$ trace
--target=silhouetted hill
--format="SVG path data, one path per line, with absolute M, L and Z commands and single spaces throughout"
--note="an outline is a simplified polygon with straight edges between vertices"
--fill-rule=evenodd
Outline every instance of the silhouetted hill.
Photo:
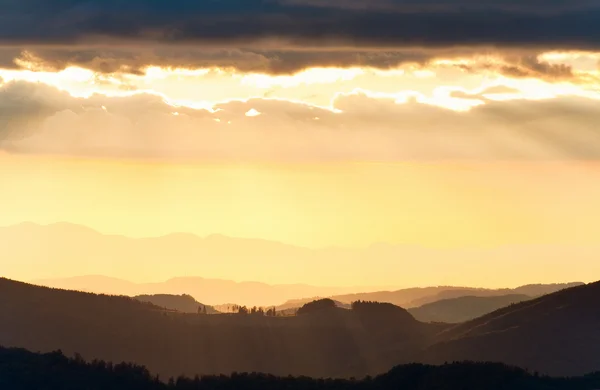
M 532 297 L 536 297 L 549 294 L 558 291 L 573 287 L 581 286 L 585 284 L 581 282 L 574 282 L 572 283 L 566 283 L 544 284 L 531 284 L 518 287 L 514 289 L 504 289 L 499 291 L 509 290 L 513 293 L 527 295 Z
M 44 354 L 36 354 L 23 350 L 0 348 L 0 389 L 35 390 L 165 390 L 169 389 L 198 390 L 218 389 L 225 390 L 240 390 L 249 389 L 272 390 L 332 389 L 363 390 L 377 389 L 428 390 L 590 390 L 600 387 L 600 374 L 591 374 L 584 377 L 570 378 L 552 378 L 533 375 L 521 369 L 493 363 L 454 363 L 436 367 L 418 364 L 399 366 L 380 376 L 358 380 L 322 379 L 318 380 L 304 377 L 280 377 L 256 373 L 235 373 L 230 376 L 208 376 L 192 378 L 180 377 L 167 383 L 159 381 L 145 367 L 127 363 L 114 364 L 103 361 L 86 362 L 81 359 L 66 358 L 60 351 Z
M 61 349 L 69 354 L 78 352 L 88 359 L 101 359 L 115 361 L 130 361 L 145 365 L 152 371 L 162 375 L 197 374 L 212 374 L 259 371 L 283 375 L 340 376 L 359 376 L 384 372 L 396 364 L 411 362 L 442 327 L 418 322 L 402 308 L 379 310 L 348 310 L 340 309 L 292 317 L 269 317 L 258 315 L 223 314 L 206 316 L 194 314 L 168 313 L 155 306 L 126 297 L 105 296 L 46 288 L 0 279 L 0 345 L 46 352 Z
M 513 289 L 508 288 L 496 289 L 470 288 L 445 289 L 433 295 L 413 300 L 408 307 L 416 307 L 441 300 L 456 298 L 467 296 L 488 297 L 506 295 L 527 295 L 531 297 L 536 297 L 556 292 L 565 289 L 585 284 L 581 282 L 572 282 L 574 283 L 550 284 L 541 284 L 521 286 Z
M 466 296 L 489 297 L 508 295 L 526 295 L 534 297 L 555 292 L 567 288 L 583 285 L 582 281 L 573 283 L 528 285 L 511 289 L 507 288 L 501 289 L 489 289 L 451 286 L 440 286 L 417 288 L 411 288 L 392 291 L 385 291 L 360 293 L 330 296 L 330 298 L 343 303 L 350 304 L 355 301 L 387 302 L 399 306 L 407 308 L 413 308 L 422 306 L 426 304 L 442 300 L 457 298 Z M 278 310 L 282 310 L 301 307 L 304 304 L 319 298 L 306 298 L 290 300 L 278 306 Z
M 599 369 L 600 362 L 600 282 L 567 289 L 532 300 L 509 306 L 473 320 L 455 326 L 440 333 L 437 338 L 437 342 L 427 350 L 427 361 L 438 362 L 467 359 L 474 360 L 498 361 L 548 373 L 560 375 L 575 375 Z
M 104 296 L 78 292 L 51 289 L 0 279 L 0 345 L 22 347 L 36 351 L 62 350 L 69 354 L 80 352 L 85 358 L 137 362 L 162 375 L 197 374 L 215 374 L 237 372 L 263 372 L 324 377 L 360 376 L 381 373 L 398 364 L 420 361 L 439 363 L 465 360 L 498 361 L 552 374 L 581 374 L 600 368 L 600 283 L 576 287 L 510 306 L 460 325 L 426 324 L 415 320 L 406 310 L 388 303 L 355 302 L 351 310 L 334 308 L 292 317 L 269 317 L 261 315 L 222 314 L 209 316 L 166 312 L 155 305 L 143 303 L 127 297 Z
M 464 287 L 444 286 L 435 286 L 433 287 L 424 287 L 410 288 L 392 291 L 385 291 L 358 293 L 347 294 L 330 296 L 331 299 L 348 304 L 357 301 L 384 302 L 391 303 L 398 306 L 405 307 L 413 307 L 412 302 L 421 299 L 436 296 L 441 292 L 447 291 L 458 290 L 465 294 L 468 289 Z M 288 300 L 284 304 L 277 306 L 278 310 L 282 310 L 301 307 L 303 305 L 316 299 L 321 299 L 324 297 L 315 297 L 311 298 L 305 298 Z
M 291 309 L 296 309 L 296 310 L 301 307 L 305 304 L 314 301 L 314 300 L 323 299 L 322 297 L 311 297 L 313 298 L 308 298 L 292 299 L 288 300 L 282 304 L 275 307 L 279 311 L 281 311 Z
M 317 300 L 304 304 L 301 308 L 298 309 L 297 315 L 303 315 L 317 313 L 329 312 L 334 311 L 338 309 L 336 302 L 330 299 L 323 299 Z
M 467 296 L 449 299 L 445 299 L 407 310 L 417 319 L 423 322 L 435 322 L 458 323 L 470 320 L 476 318 L 511 304 L 533 299 L 526 295 L 518 295 L 505 295 L 485 297 L 471 296 Z
M 331 298 L 344 302 L 349 303 L 356 301 L 364 301 L 385 302 L 406 308 L 414 306 L 413 302 L 423 298 L 427 298 L 433 296 L 437 296 L 440 292 L 458 290 L 462 292 L 469 289 L 465 287 L 445 286 L 434 286 L 430 287 L 423 287 L 402 289 L 393 291 L 385 291 L 358 293 L 332 296 Z
M 160 307 L 171 310 L 175 310 L 184 313 L 198 313 L 199 308 L 203 310 L 206 309 L 206 314 L 215 314 L 220 313 L 212 307 L 198 302 L 192 296 L 183 294 L 182 295 L 155 294 L 157 295 L 143 295 L 135 296 L 134 299 L 144 302 L 148 302 Z

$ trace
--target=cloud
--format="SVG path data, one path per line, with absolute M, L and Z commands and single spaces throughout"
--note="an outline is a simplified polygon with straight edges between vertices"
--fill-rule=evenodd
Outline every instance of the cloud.
M 83 42 L 96 43 L 111 39 L 123 41 L 177 43 L 194 43 L 247 45 L 267 39 L 275 39 L 291 45 L 322 45 L 330 42 L 336 46 L 343 44 L 362 46 L 437 46 L 482 44 L 519 45 L 526 44 L 577 47 L 598 47 L 600 35 L 597 19 L 600 8 L 594 1 L 586 0 L 523 1 L 505 0 L 486 1 L 470 0 L 433 0 L 425 1 L 403 0 L 335 1 L 327 3 L 307 0 L 277 0 L 163 1 L 131 0 L 125 3 L 119 0 L 70 0 L 50 5 L 42 0 L 26 0 L 5 6 L 0 26 L 0 35 L 6 43 L 29 44 L 70 44 Z
M 0 66 L 16 66 L 14 59 L 20 57 L 40 66 L 61 69 L 68 65 L 79 65 L 103 72 L 140 72 L 146 65 L 193 67 L 234 67 L 244 71 L 259 71 L 271 73 L 288 73 L 314 66 L 372 66 L 382 68 L 394 67 L 407 62 L 425 62 L 433 58 L 474 54 L 478 52 L 501 53 L 512 58 L 505 71 L 514 75 L 529 74 L 529 69 L 539 73 L 564 74 L 568 69 L 551 68 L 535 59 L 535 54 L 548 50 L 600 50 L 600 6 L 593 0 L 516 1 L 512 0 L 479 1 L 475 0 L 346 0 L 342 1 L 290 0 L 149 1 L 145 0 L 70 0 L 50 5 L 43 0 L 25 0 L 4 6 L 0 24 Z
M 504 53 L 503 56 L 492 61 L 483 60 L 478 62 L 476 61 L 470 65 L 464 64 L 459 65 L 462 69 L 473 72 L 485 70 L 491 70 L 504 75 L 516 78 L 534 78 L 556 80 L 567 80 L 578 81 L 578 77 L 575 76 L 572 66 L 562 63 L 558 63 L 554 64 L 540 59 L 540 54 L 518 54 Z
M 345 50 L 323 49 L 299 50 L 271 50 L 228 48 L 176 47 L 78 48 L 57 48 L 29 47 L 23 50 L 9 49 L 0 50 L 0 68 L 18 69 L 28 67 L 38 70 L 58 71 L 70 66 L 76 66 L 104 73 L 125 73 L 142 74 L 147 66 L 196 69 L 201 68 L 232 68 L 244 72 L 256 72 L 272 74 L 290 74 L 306 68 L 331 66 L 342 67 L 364 66 L 384 69 L 393 68 L 406 63 L 423 63 L 438 55 L 444 55 L 448 51 L 418 50 Z M 452 50 L 452 55 L 473 54 L 474 50 Z
M 169 106 L 156 96 L 144 95 L 114 98 L 96 95 L 88 99 L 79 99 L 47 86 L 12 81 L 0 89 L 0 149 L 12 153 L 57 154 L 89 157 L 215 161 L 292 162 L 337 161 L 388 161 L 461 159 L 476 160 L 587 160 L 600 158 L 600 133 L 597 129 L 600 118 L 596 100 L 568 97 L 536 101 L 528 100 L 496 101 L 490 100 L 466 113 L 458 112 L 410 100 L 402 105 L 391 99 L 375 98 L 359 93 L 339 95 L 333 104 L 340 113 L 307 105 L 277 100 L 257 99 L 224 103 L 216 106 L 214 112 Z M 496 88 L 478 95 L 459 97 L 470 99 L 482 99 L 492 94 L 511 92 L 506 88 Z M 245 116 L 249 112 L 259 112 L 261 116 Z

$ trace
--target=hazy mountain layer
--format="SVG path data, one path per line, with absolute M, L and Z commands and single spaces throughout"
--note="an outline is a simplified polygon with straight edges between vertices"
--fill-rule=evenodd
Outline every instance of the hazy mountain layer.
M 538 275 L 539 282 L 554 282 L 570 275 L 582 275 L 577 280 L 585 280 L 589 275 L 570 272 L 548 259 L 565 258 L 594 262 L 600 247 L 587 247 L 556 245 L 516 245 L 491 248 L 438 249 L 406 245 L 377 244 L 364 248 L 336 248 L 310 249 L 264 240 L 234 238 L 215 234 L 204 238 L 189 234 L 172 234 L 160 237 L 136 239 L 120 236 L 102 234 L 85 227 L 64 223 L 43 226 L 30 223 L 0 228 L 0 241 L 4 258 L 2 270 L 4 276 L 19 280 L 34 281 L 84 275 L 105 275 L 126 280 L 145 281 L 168 281 L 165 286 L 144 285 L 140 288 L 118 281 L 95 283 L 88 280 L 78 286 L 98 292 L 133 295 L 150 294 L 190 294 L 198 301 L 210 305 L 229 303 L 266 306 L 283 304 L 286 300 L 318 296 L 324 297 L 375 291 L 395 291 L 400 287 L 449 285 L 464 286 L 480 284 L 480 280 L 499 281 L 512 285 L 526 284 L 531 280 L 530 273 L 513 272 L 526 262 L 531 267 L 545 267 L 545 273 Z M 409 305 L 410 301 L 432 294 L 416 291 L 414 296 L 407 295 L 401 299 L 376 298 L 408 307 L 419 306 L 427 302 L 416 302 Z M 206 285 L 189 292 L 190 285 L 197 285 L 199 281 L 175 278 L 182 275 L 202 276 Z M 232 282 L 220 289 L 215 279 L 269 282 L 238 285 Z M 60 286 L 54 279 L 55 287 L 76 288 L 62 279 Z M 490 266 L 474 269 L 472 265 L 484 263 Z M 346 287 L 313 287 L 334 285 Z M 445 269 L 443 273 L 431 271 Z
M 332 299 L 349 304 L 357 300 L 367 301 L 386 302 L 407 308 L 416 308 L 431 303 L 456 298 L 469 296 L 474 297 L 496 297 L 510 295 L 517 295 L 535 297 L 559 291 L 563 289 L 582 285 L 584 283 L 578 282 L 573 283 L 555 284 L 543 284 L 527 285 L 511 289 L 507 288 L 499 289 L 488 289 L 450 286 L 442 286 L 404 289 L 393 291 L 386 291 L 367 293 L 361 293 L 331 296 Z M 315 299 L 315 297 L 290 300 L 279 306 L 280 310 L 300 307 L 302 305 Z M 506 305 L 500 305 L 489 311 L 481 313 L 481 315 L 498 308 Z
M 173 278 L 161 283 L 133 283 L 125 280 L 103 276 L 82 276 L 78 277 L 36 280 L 31 283 L 49 287 L 97 293 L 132 296 L 164 294 L 169 295 L 190 295 L 200 302 L 212 306 L 244 305 L 249 306 L 273 306 L 291 298 L 318 295 L 328 296 L 340 291 L 346 291 L 352 288 L 319 287 L 300 284 L 292 285 L 272 285 L 256 282 L 237 282 L 225 280 L 196 277 L 183 277 Z
M 410 308 L 409 311 L 417 320 L 424 322 L 435 322 L 458 323 L 470 320 L 476 318 L 512 304 L 533 299 L 526 295 L 515 295 L 505 295 L 484 297 L 474 296 L 467 296 L 437 301 L 415 308 Z

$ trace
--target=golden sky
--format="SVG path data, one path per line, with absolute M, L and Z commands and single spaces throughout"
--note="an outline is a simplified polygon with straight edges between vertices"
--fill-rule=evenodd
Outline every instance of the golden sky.
M 30 157 L 2 155 L 0 173 L 5 188 L 0 195 L 0 225 L 5 226 L 27 221 L 46 223 L 67 221 L 93 227 L 102 232 L 138 237 L 158 236 L 176 232 L 189 232 L 204 236 L 217 233 L 238 237 L 261 238 L 310 247 L 363 247 L 379 242 L 437 247 L 491 247 L 508 244 L 594 244 L 600 232 L 600 207 L 596 201 L 600 195 L 600 164 L 593 162 L 568 163 L 546 162 L 341 163 L 277 164 L 174 163 L 70 158 Z
M 0 227 L 31 221 L 44 224 L 65 221 L 88 226 L 105 233 L 147 238 L 181 231 L 205 236 L 213 234 L 272 240 L 313 248 L 340 247 L 363 248 L 378 242 L 443 249 L 496 248 L 508 245 L 563 245 L 576 248 L 598 245 L 600 234 L 600 109 L 600 53 L 576 51 L 541 52 L 532 63 L 507 63 L 504 57 L 493 54 L 440 58 L 424 63 L 408 63 L 389 69 L 362 66 L 311 67 L 287 74 L 274 74 L 223 67 L 188 68 L 147 66 L 142 73 L 106 72 L 84 67 L 48 68 L 29 58 L 18 68 L 0 68 Z M 389 278 L 372 276 L 368 283 L 391 285 Z M 363 285 L 360 274 L 344 279 L 345 284 Z M 225 278 L 230 264 L 225 263 L 212 274 Z M 289 276 L 270 275 L 270 281 L 289 280 Z M 579 270 L 594 266 L 586 256 Z M 146 277 L 161 280 L 160 271 Z M 494 261 L 480 260 L 489 268 Z M 548 71 L 567 68 L 568 72 Z

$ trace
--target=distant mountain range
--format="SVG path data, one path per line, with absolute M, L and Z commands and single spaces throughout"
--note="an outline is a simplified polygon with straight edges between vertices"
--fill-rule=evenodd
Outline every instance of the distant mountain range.
M 462 296 L 457 298 L 443 299 L 414 308 L 408 309 L 409 313 L 418 320 L 422 322 L 459 323 L 479 317 L 509 305 L 529 300 L 534 298 L 526 295 L 513 294 L 509 295 L 485 296 Z M 137 300 L 151 303 L 159 307 L 184 313 L 198 313 L 198 309 L 205 309 L 205 314 L 235 313 L 239 305 L 233 304 L 218 305 L 214 307 L 200 303 L 191 296 L 185 294 L 181 295 L 155 294 L 157 295 L 142 295 L 133 297 Z M 314 299 L 304 299 L 300 300 L 290 300 L 286 304 L 275 307 L 278 315 L 295 315 L 298 309 L 304 304 L 312 301 Z M 350 309 L 351 304 L 335 300 L 336 307 Z M 556 291 L 556 285 L 548 286 L 546 291 L 552 292 Z M 449 290 L 453 292 L 464 290 Z
M 275 307 L 279 313 L 292 313 L 304 304 L 322 297 L 328 297 L 338 302 L 340 307 L 347 306 L 356 300 L 386 302 L 410 309 L 415 317 L 423 321 L 433 321 L 453 323 L 468 320 L 487 313 L 511 303 L 554 292 L 558 290 L 583 284 L 579 282 L 563 284 L 533 285 L 522 286 L 514 289 L 487 289 L 445 286 L 406 289 L 391 291 L 339 295 L 311 294 L 315 292 L 325 293 L 333 289 L 303 285 L 270 285 L 253 282 L 236 283 L 231 281 L 207 279 L 197 277 L 175 278 L 163 283 L 138 284 L 119 279 L 100 276 L 85 276 L 71 278 L 34 281 L 34 284 L 63 289 L 116 295 L 141 296 L 146 300 L 165 308 L 191 313 L 195 313 L 199 305 L 205 305 L 216 312 L 230 312 L 234 306 L 240 305 L 249 306 Z M 280 305 L 269 304 L 277 297 L 301 296 L 308 293 L 310 298 L 291 299 Z M 452 297 L 467 297 L 467 296 L 491 299 L 474 299 L 453 303 Z M 213 304 L 213 302 L 231 302 L 227 304 Z M 433 305 L 427 305 L 431 302 L 441 302 Z
M 499 276 L 515 285 L 527 283 L 526 273 L 516 272 L 526 263 L 530 267 L 543 267 L 539 282 L 552 282 L 565 279 L 588 281 L 588 276 L 594 274 L 590 268 L 570 267 L 566 262 L 549 260 L 567 258 L 594 265 L 600 246 L 586 247 L 551 245 L 515 245 L 492 248 L 440 249 L 403 245 L 375 244 L 365 248 L 333 248 L 311 249 L 266 240 L 235 238 L 218 235 L 200 237 L 192 234 L 178 233 L 160 237 L 135 239 L 122 236 L 102 234 L 90 228 L 67 223 L 44 225 L 23 223 L 18 225 L 0 228 L 0 241 L 3 255 L 2 276 L 20 280 L 35 281 L 85 275 L 104 275 L 127 280 L 134 277 L 136 281 L 170 281 L 160 288 L 139 288 L 121 280 L 97 281 L 86 279 L 78 287 L 100 292 L 131 295 L 150 294 L 189 294 L 199 301 L 211 305 L 234 303 L 246 305 L 279 305 L 287 300 L 318 296 L 332 296 L 368 292 L 398 290 L 399 286 L 468 286 L 483 280 L 498 280 Z M 376 299 L 410 307 L 419 306 L 427 302 L 409 302 L 432 294 L 428 291 L 414 293 L 401 299 L 383 298 Z M 278 281 L 273 286 L 263 283 L 237 285 L 232 281 L 222 289 L 231 293 L 220 295 L 219 290 L 212 282 L 219 279 L 242 281 Z M 182 275 L 203 277 L 207 287 L 188 292 L 187 287 L 200 284 L 195 280 L 179 279 Z M 72 288 L 76 287 L 72 281 L 62 281 L 51 285 Z M 482 263 L 490 265 L 473 272 L 473 265 Z M 343 287 L 328 287 L 334 283 Z
M 441 286 L 403 289 L 394 291 L 387 291 L 373 292 L 328 296 L 332 299 L 349 304 L 355 301 L 365 301 L 388 302 L 406 308 L 412 308 L 443 300 L 468 296 L 477 297 L 493 297 L 509 295 L 518 295 L 530 297 L 535 297 L 555 292 L 567 288 L 585 284 L 581 282 L 573 282 L 571 283 L 534 284 L 522 286 L 512 289 L 507 288 L 497 289 L 470 288 L 466 287 L 446 286 Z M 277 307 L 280 310 L 298 307 L 319 297 L 306 298 L 290 300 Z
M 212 306 L 222 305 L 227 303 L 250 306 L 274 306 L 288 299 L 309 296 L 327 296 L 353 289 L 351 288 L 321 287 L 301 284 L 287 285 L 273 285 L 257 282 L 237 282 L 225 280 L 196 277 L 185 277 L 173 278 L 161 283 L 135 283 L 120 279 L 96 275 L 78 277 L 34 280 L 30 282 L 43 286 L 88 292 L 130 296 L 163 294 L 172 295 L 178 295 L 185 294 L 190 295 L 200 302 Z
M 407 289 L 397 291 L 366 293 L 333 296 L 329 298 L 347 304 L 358 300 L 365 301 L 388 302 L 408 309 L 415 318 L 423 322 L 433 322 L 456 323 L 467 321 L 481 316 L 512 304 L 528 300 L 564 289 L 584 285 L 580 282 L 560 284 L 539 284 L 522 286 L 514 289 L 488 289 L 445 286 Z M 292 313 L 301 306 L 316 298 L 290 300 L 277 307 L 278 311 Z
M 479 318 L 456 325 L 425 323 L 416 320 L 408 311 L 390 304 L 363 303 L 350 310 L 333 307 L 327 310 L 290 317 L 269 317 L 254 315 L 205 315 L 176 313 L 126 297 L 116 297 L 45 288 L 0 278 L 0 346 L 22 347 L 35 351 L 63 350 L 67 354 L 78 352 L 85 358 L 137 362 L 162 375 L 203 374 L 257 371 L 284 375 L 337 376 L 359 376 L 384 372 L 394 365 L 413 362 L 440 363 L 466 360 L 497 361 L 555 375 L 577 375 L 597 370 L 600 365 L 600 282 L 566 289 L 497 310 Z

